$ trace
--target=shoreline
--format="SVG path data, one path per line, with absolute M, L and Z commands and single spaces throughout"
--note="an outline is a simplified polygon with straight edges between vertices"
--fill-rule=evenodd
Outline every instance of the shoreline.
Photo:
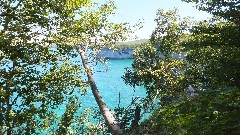
M 128 59 L 133 59 L 133 50 L 135 49 L 129 48 L 124 48 L 120 49 L 116 51 L 115 51 L 111 49 L 102 49 L 97 56 L 98 59 L 101 58 L 112 60 L 119 60 L 123 59 L 121 60 Z

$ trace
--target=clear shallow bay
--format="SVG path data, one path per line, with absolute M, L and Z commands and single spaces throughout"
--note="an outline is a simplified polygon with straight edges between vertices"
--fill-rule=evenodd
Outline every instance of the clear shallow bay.
M 144 88 L 142 87 L 138 87 L 134 88 L 130 86 L 125 84 L 122 78 L 124 74 L 125 70 L 126 67 L 131 68 L 131 65 L 133 61 L 133 59 L 125 59 L 123 60 L 109 60 L 107 66 L 102 64 L 97 64 L 93 69 L 94 75 L 93 75 L 97 86 L 100 93 L 108 107 L 112 110 L 117 107 L 127 107 L 131 104 L 132 100 L 136 98 L 137 97 L 143 98 L 146 96 L 146 92 Z M 89 88 L 87 92 L 87 95 L 83 96 L 79 96 L 81 104 L 81 106 L 80 111 L 85 109 L 88 108 L 94 108 L 98 109 L 98 105 L 97 104 L 90 88 Z M 58 109 L 54 111 L 56 111 L 56 115 L 62 115 L 67 107 L 64 105 L 60 105 Z M 119 94 L 120 96 L 120 105 L 119 102 Z
M 98 88 L 104 100 L 108 107 L 112 110 L 118 106 L 123 107 L 127 107 L 131 104 L 132 100 L 133 99 L 137 97 L 143 98 L 146 96 L 145 89 L 141 87 L 136 87 L 135 89 L 125 84 L 122 78 L 120 78 L 124 75 L 125 69 L 126 67 L 131 68 L 131 65 L 133 61 L 133 59 L 129 59 L 125 60 L 108 60 L 107 71 L 105 66 L 101 64 L 96 65 L 93 70 L 94 72 L 94 78 L 96 82 Z M 91 90 L 89 87 L 89 89 L 86 96 L 79 96 L 81 104 L 81 107 L 79 111 L 82 111 L 87 108 L 94 108 L 98 109 L 98 107 Z M 60 105 L 59 108 L 54 111 L 56 115 L 61 116 L 64 112 L 66 108 L 66 106 L 64 105 Z M 47 135 L 49 131 L 47 129 L 46 131 L 41 133 L 41 135 Z M 95 123 L 95 122 L 99 121 L 91 118 L 90 117 L 91 122 Z M 119 92 L 120 94 L 120 105 L 119 102 Z M 52 127 L 56 127 L 58 125 L 52 125 Z
M 144 97 L 146 96 L 144 88 L 138 87 L 134 89 L 128 85 L 126 85 L 121 77 L 124 75 L 125 69 L 127 67 L 131 67 L 131 65 L 133 61 L 133 59 L 128 59 L 126 60 L 109 60 L 108 62 L 107 69 L 106 71 L 106 66 L 100 64 L 95 67 L 94 70 L 94 78 L 96 82 L 98 88 L 104 100 L 108 106 L 109 108 L 113 109 L 118 106 L 119 100 L 119 92 L 120 94 L 120 107 L 126 107 L 131 103 L 132 99 L 138 96 L 140 97 Z M 90 88 L 87 96 L 83 97 L 83 102 L 82 100 L 83 108 L 98 106 L 92 94 Z

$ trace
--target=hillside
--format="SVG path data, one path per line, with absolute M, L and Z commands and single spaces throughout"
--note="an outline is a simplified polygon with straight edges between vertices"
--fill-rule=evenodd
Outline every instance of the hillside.
M 135 48 L 141 45 L 142 44 L 143 44 L 149 41 L 148 39 L 141 39 L 132 41 L 122 42 L 116 43 L 116 47 L 120 49 L 123 48 Z
M 140 40 L 128 41 L 124 42 L 120 42 L 116 43 L 114 49 L 119 49 L 128 48 L 132 48 L 133 49 L 139 46 L 148 42 L 150 40 L 146 39 L 138 39 Z M 106 49 L 112 48 L 113 47 L 106 46 Z
M 99 54 L 96 56 L 99 58 L 101 57 L 107 59 L 132 59 L 133 57 L 133 50 L 137 47 L 138 47 L 147 42 L 148 42 L 148 39 L 142 39 L 138 40 L 125 42 L 121 42 L 116 44 L 114 49 L 105 48 L 101 50 Z

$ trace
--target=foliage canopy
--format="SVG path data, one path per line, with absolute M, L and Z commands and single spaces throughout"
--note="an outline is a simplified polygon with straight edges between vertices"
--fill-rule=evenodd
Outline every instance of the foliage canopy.
M 18 0 L 1 0 L 0 3 L 0 89 L 0 134 L 38 134 L 42 133 L 59 134 L 77 134 L 82 131 L 86 130 L 88 122 L 85 117 L 88 112 L 81 114 L 79 110 L 81 106 L 81 95 L 86 94 L 86 91 L 89 86 L 89 82 L 83 77 L 88 69 L 83 69 L 79 55 L 78 50 L 84 51 L 86 56 L 86 63 L 92 62 L 99 51 L 107 44 L 112 44 L 118 41 L 122 41 L 126 39 L 126 35 L 131 31 L 127 23 L 117 24 L 109 21 L 109 17 L 114 14 L 116 7 L 113 1 L 109 1 L 102 5 L 86 0 Z M 57 113 L 58 108 L 65 108 L 62 113 Z
M 150 39 L 150 43 L 137 50 L 134 55 L 133 71 L 127 71 L 124 77 L 125 82 L 133 86 L 142 85 L 146 88 L 149 100 L 158 100 L 160 105 L 159 109 L 155 110 L 150 119 L 141 125 L 154 130 L 144 132 L 168 134 L 240 134 L 240 129 L 239 112 L 240 99 L 239 95 L 240 91 L 240 61 L 239 37 L 240 35 L 238 18 L 235 13 L 239 11 L 239 2 L 234 0 L 226 2 L 214 0 L 210 2 L 200 1 L 191 1 L 200 4 L 200 9 L 211 13 L 215 15 L 213 19 L 197 22 L 191 22 L 188 18 L 180 19 L 176 9 L 168 11 L 158 10 L 156 19 L 157 25 Z M 224 4 L 228 4 L 229 8 L 224 7 Z

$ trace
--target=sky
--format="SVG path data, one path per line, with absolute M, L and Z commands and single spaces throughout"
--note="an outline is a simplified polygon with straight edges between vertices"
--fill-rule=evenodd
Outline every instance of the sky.
M 195 6 L 195 4 L 183 2 L 180 0 L 115 0 L 117 8 L 117 13 L 115 17 L 114 16 L 114 21 L 119 22 L 128 22 L 132 25 L 138 23 L 140 19 L 141 20 L 145 23 L 143 23 L 143 28 L 135 32 L 135 33 L 139 38 L 140 39 L 149 39 L 152 32 L 156 26 L 154 20 L 156 17 L 156 13 L 157 9 L 162 9 L 166 10 L 173 9 L 175 6 L 179 11 L 179 15 L 182 17 L 188 17 L 186 16 L 194 17 L 195 20 L 203 20 L 211 17 L 211 15 L 207 13 L 202 11 L 198 11 L 194 6 Z M 96 0 L 101 3 L 106 1 L 104 0 Z

